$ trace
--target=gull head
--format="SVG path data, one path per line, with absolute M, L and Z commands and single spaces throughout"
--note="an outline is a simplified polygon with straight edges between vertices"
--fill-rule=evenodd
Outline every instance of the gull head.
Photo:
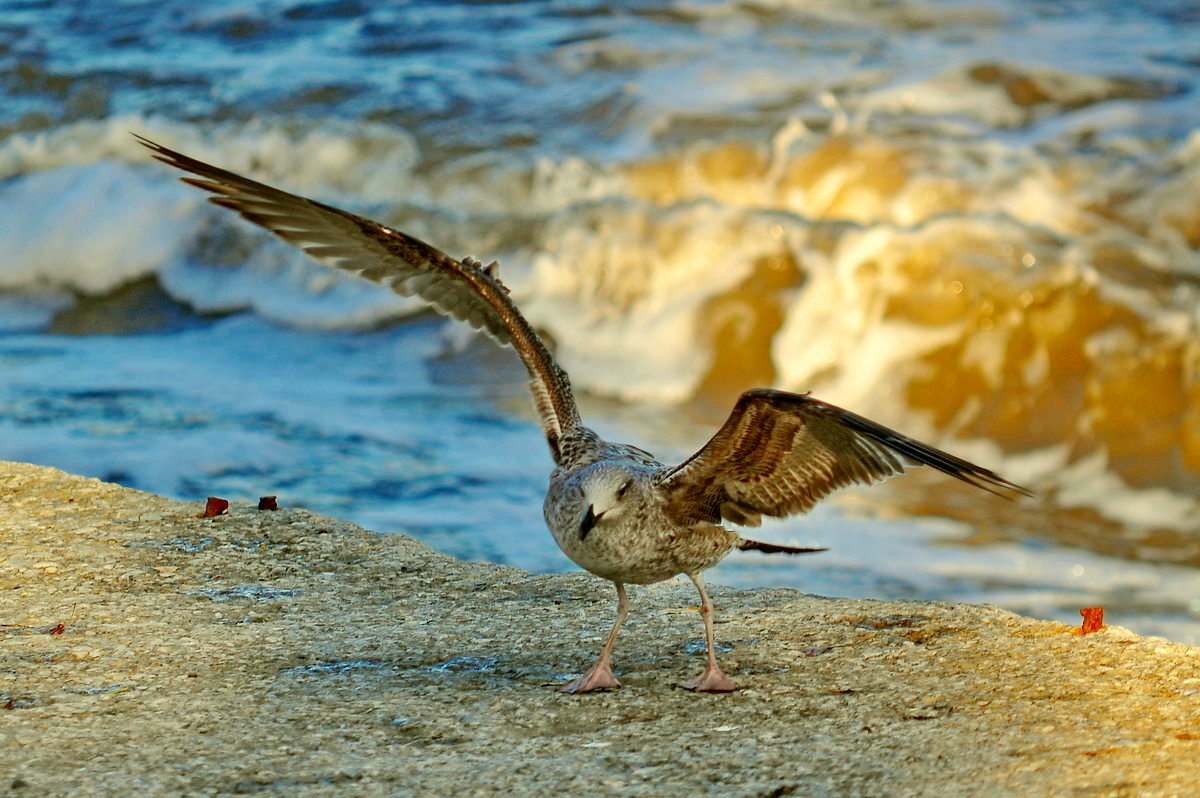
M 602 524 L 615 522 L 625 515 L 630 505 L 640 497 L 637 475 L 629 469 L 615 463 L 600 463 L 586 470 L 580 485 L 583 508 L 579 529 L 581 538 L 585 538 L 593 529 Z

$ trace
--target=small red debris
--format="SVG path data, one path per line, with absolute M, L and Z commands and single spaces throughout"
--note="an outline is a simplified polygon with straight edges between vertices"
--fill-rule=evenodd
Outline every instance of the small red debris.
M 216 497 L 208 497 L 205 510 L 202 514 L 196 517 L 214 517 L 226 512 L 229 506 L 229 501 Z
M 63 623 L 59 623 L 47 631 L 46 634 L 53 635 L 62 635 L 65 631 L 66 627 Z
M 1095 632 L 1104 627 L 1103 616 L 1103 607 L 1081 608 L 1080 613 L 1083 618 L 1082 626 L 1077 630 L 1072 630 L 1076 634 L 1084 635 Z
M 274 511 L 279 509 L 276 501 L 277 497 L 272 495 L 273 496 L 268 496 L 260 497 L 258 505 L 258 510 L 265 510 Z

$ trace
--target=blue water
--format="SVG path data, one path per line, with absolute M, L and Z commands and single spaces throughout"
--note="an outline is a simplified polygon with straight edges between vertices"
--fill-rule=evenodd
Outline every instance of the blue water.
M 1182 341 L 1198 327 L 1195 245 L 1185 235 L 1102 225 L 1138 208 L 1092 213 L 1116 197 L 1151 191 L 1193 168 L 1200 61 L 1200 16 L 1189 3 L 529 2 L 159 2 L 107 3 L 0 2 L 0 375 L 0 458 L 42 463 L 189 500 L 266 496 L 389 531 L 409 531 L 445 552 L 543 571 L 570 569 L 543 527 L 540 504 L 551 462 L 532 419 L 522 376 L 510 353 L 471 338 L 384 291 L 327 273 L 243 223 L 208 206 L 133 142 L 129 130 L 401 227 L 460 255 L 499 256 L 519 301 L 531 308 L 583 388 L 586 417 L 606 435 L 644 445 L 669 460 L 685 457 L 706 439 L 728 405 L 696 387 L 719 346 L 688 325 L 689 314 L 719 299 L 762 239 L 791 241 L 810 280 L 846 253 L 828 242 L 880 230 L 902 244 L 944 187 L 918 182 L 932 173 L 978 193 L 962 213 L 997 236 L 1018 226 L 1031 253 L 1061 243 L 1061 261 L 1102 239 L 1136 236 L 1155 272 L 1146 296 L 1127 298 L 1149 278 L 1088 277 Z M 1065 539 L 1048 523 L 952 492 L 940 507 L 928 480 L 851 493 L 806 517 L 768 526 L 765 536 L 830 546 L 830 554 L 801 561 L 734 556 L 711 576 L 717 583 L 786 585 L 837 595 L 989 601 L 1074 623 L 1076 608 L 1105 603 L 1115 623 L 1192 642 L 1200 638 L 1200 591 L 1187 466 L 1147 485 L 1048 451 L 1021 452 L 1005 441 L 963 435 L 962 447 L 1051 496 L 1117 513 L 1092 534 Z M 859 163 L 853 152 L 820 182 L 775 184 L 773 173 L 739 156 L 837 142 L 916 141 L 911 194 L 885 200 L 879 221 L 847 208 L 827 180 Z M 1121 550 L 1119 505 L 1147 509 L 1175 548 Z M 899 406 L 886 421 L 954 445 L 955 436 L 903 407 L 904 392 L 882 382 L 855 400 L 884 396 Z M 856 353 L 902 363 L 907 342 L 881 327 Z M 802 355 L 783 328 L 768 349 L 778 378 Z M 580 274 L 581 297 L 565 303 L 565 275 Z M 749 388 L 763 373 L 749 365 L 729 381 Z M 774 312 L 752 302 L 730 318 Z M 1184 180 L 1179 208 L 1195 207 Z M 993 207 L 986 195 L 1013 193 Z
M 1177 98 L 1158 103 L 1137 125 L 1155 133 L 1178 136 L 1190 131 L 1200 41 L 1196 11 L 1190 2 L 967 3 L 675 2 L 352 2 L 183 2 L 58 3 L 0 2 L 0 67 L 8 77 L 0 121 L 7 129 L 42 130 L 80 119 L 147 113 L 200 125 L 275 116 L 301 126 L 333 118 L 394 124 L 417 136 L 424 148 L 479 152 L 502 146 L 512 157 L 607 156 L 618 145 L 647 147 L 679 118 L 716 116 L 767 129 L 787 114 L 821 110 L 820 92 L 874 84 L 899 84 L 962 62 L 1009 62 L 1150 81 Z

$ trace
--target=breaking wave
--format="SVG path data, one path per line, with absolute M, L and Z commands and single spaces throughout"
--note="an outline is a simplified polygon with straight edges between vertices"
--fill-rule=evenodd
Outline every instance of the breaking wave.
M 1139 546 L 1200 525 L 1200 129 L 1195 128 L 1198 54 L 1187 4 L 1089 4 L 1077 14 L 1001 0 L 982 4 L 682 0 L 644 4 L 583 3 L 531 13 L 525 4 L 405 4 L 393 8 L 284 2 L 251 9 L 231 3 L 43 9 L 56 31 L 37 52 L 22 45 L 31 19 L 19 13 L 0 35 L 0 59 L 9 71 L 0 143 L 0 330 L 121 333 L 241 311 L 298 328 L 359 331 L 425 312 L 418 304 L 329 271 L 206 202 L 132 140 L 131 130 L 238 172 L 374 217 L 458 255 L 500 259 L 504 278 L 579 386 L 597 396 L 681 405 L 698 418 L 718 421 L 738 392 L 753 384 L 805 390 L 979 459 L 1038 490 L 1048 506 L 1089 512 L 1132 529 Z M 131 33 L 118 54 L 101 32 L 100 12 Z M 165 62 L 161 41 L 181 54 Z
M 883 136 L 845 121 L 816 132 L 795 119 L 767 139 L 707 141 L 602 166 L 577 160 L 424 164 L 413 140 L 393 128 L 331 125 L 302 133 L 261 122 L 201 130 L 148 118 L 121 118 L 8 141 L 0 151 L 5 206 L 19 211 L 0 220 L 12 256 L 0 263 L 0 283 L 19 323 L 37 327 L 139 278 L 152 277 L 171 299 L 201 314 L 247 310 L 300 327 L 359 329 L 422 311 L 413 303 L 322 268 L 206 204 L 131 142 L 130 129 L 261 179 L 364 212 L 460 255 L 496 256 L 532 320 L 547 333 L 577 385 L 597 394 L 642 401 L 685 402 L 722 409 L 745 387 L 763 384 L 804 391 L 979 455 L 1061 503 L 1092 506 L 1125 523 L 1199 529 L 1195 489 L 1200 457 L 1200 132 L 1167 149 L 1122 140 L 1088 153 L 1035 150 L 968 138 Z

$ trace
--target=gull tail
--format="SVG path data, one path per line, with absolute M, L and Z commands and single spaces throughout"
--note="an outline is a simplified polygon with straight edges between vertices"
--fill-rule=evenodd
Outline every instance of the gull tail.
M 756 550 L 768 554 L 775 554 L 779 553 L 792 555 L 824 552 L 827 548 L 797 547 L 763 542 L 741 537 L 736 547 L 741 550 Z

